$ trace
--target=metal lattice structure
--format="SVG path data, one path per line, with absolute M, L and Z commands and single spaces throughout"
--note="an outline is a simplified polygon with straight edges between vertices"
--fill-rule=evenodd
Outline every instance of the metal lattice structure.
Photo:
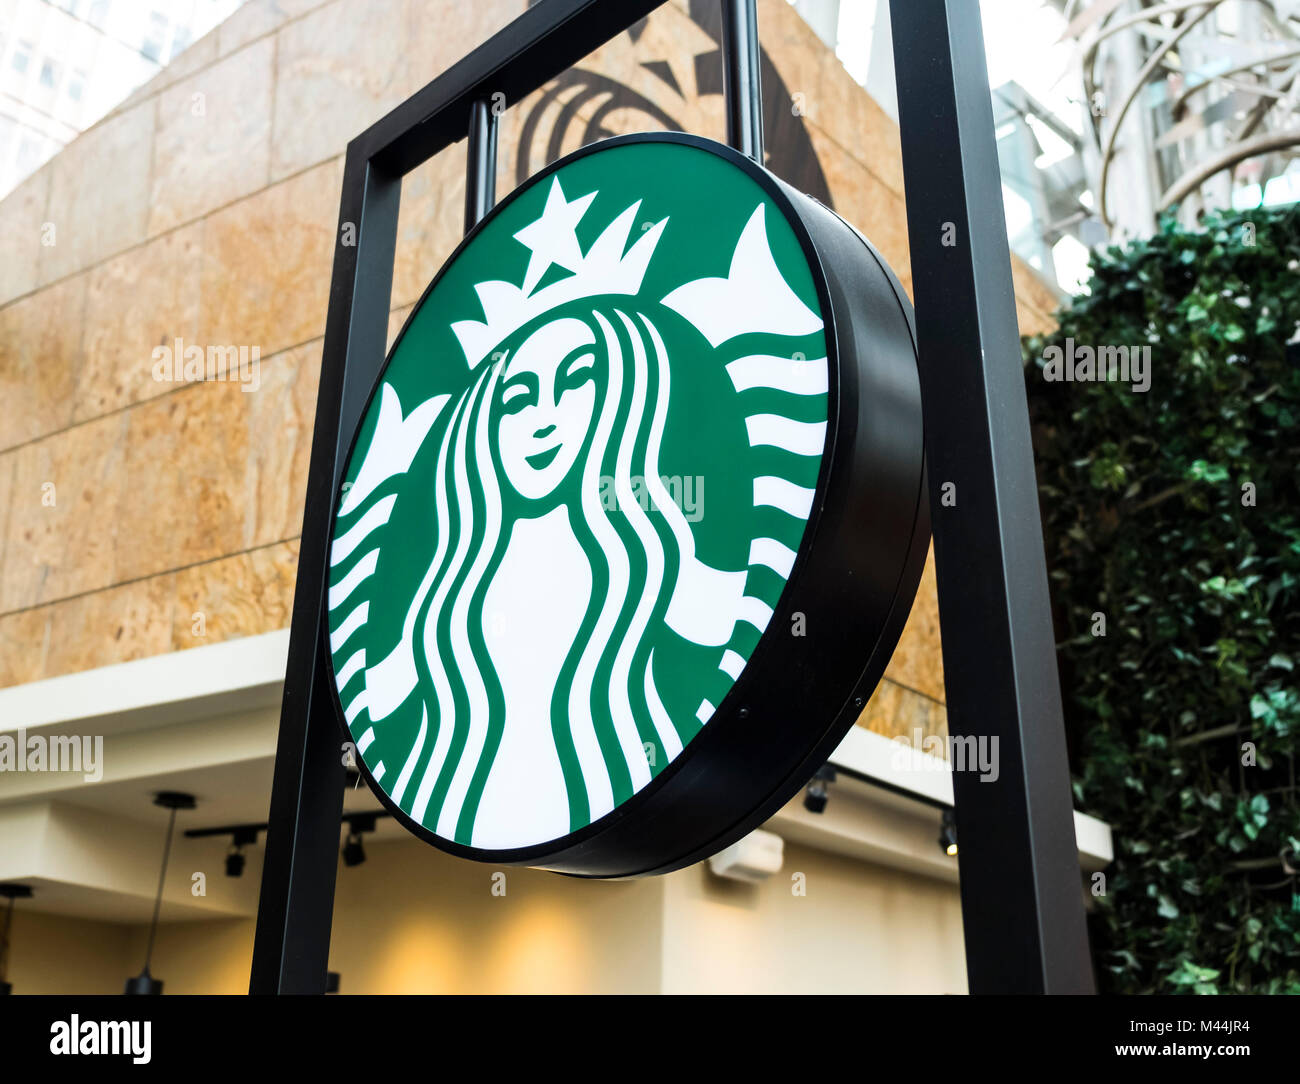
M 1149 233 L 1158 214 L 1177 206 L 1188 221 L 1205 208 L 1231 205 L 1234 188 L 1283 176 L 1300 153 L 1300 5 L 1293 0 L 1067 0 L 1068 36 L 1079 43 L 1084 91 L 1090 107 L 1092 144 L 1089 149 L 1099 217 L 1114 235 Z

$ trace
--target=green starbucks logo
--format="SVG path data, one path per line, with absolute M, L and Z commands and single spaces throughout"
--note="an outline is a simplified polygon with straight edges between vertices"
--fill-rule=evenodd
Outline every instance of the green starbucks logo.
M 491 852 L 549 844 L 604 818 L 666 770 L 708 721 L 750 660 L 791 572 L 814 497 L 827 431 L 828 371 L 822 313 L 807 258 L 776 202 L 746 171 L 698 146 L 653 141 L 615 144 L 571 160 L 520 190 L 492 214 L 433 281 L 392 352 L 347 464 L 330 553 L 329 646 L 342 711 L 370 777 L 409 819 L 444 841 Z

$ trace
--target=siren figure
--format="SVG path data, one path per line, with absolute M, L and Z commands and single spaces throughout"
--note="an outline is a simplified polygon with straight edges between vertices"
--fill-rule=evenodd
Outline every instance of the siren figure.
M 669 219 L 652 224 L 627 245 L 641 203 L 629 205 L 583 253 L 573 231 L 597 193 L 568 201 L 556 177 L 541 217 L 513 236 L 532 251 L 522 288 L 499 280 L 476 286 L 485 319 L 452 324 L 469 366 L 469 381 L 459 394 L 436 396 L 404 416 L 395 391 L 385 384 L 370 448 L 338 514 L 350 529 L 336 537 L 331 560 L 351 570 L 331 586 L 332 637 L 341 700 L 363 756 L 375 730 L 400 712 L 418 712 L 419 727 L 400 764 L 372 766 L 372 771 L 399 773 L 388 794 L 410 817 L 446 839 L 481 849 L 508 849 L 552 840 L 598 820 L 650 782 L 708 720 L 714 706 L 706 700 L 687 718 L 666 709 L 654 650 L 666 633 L 713 652 L 732 681 L 746 660 L 731 647 L 738 623 L 763 631 L 772 608 L 746 594 L 749 568 L 717 569 L 698 559 L 691 526 L 664 484 L 660 461 L 671 404 L 673 366 L 660 325 L 687 322 L 714 348 L 743 334 L 808 335 L 823 325 L 780 278 L 767 241 L 761 203 L 741 234 L 728 277 L 696 279 L 655 302 L 639 296 L 645 273 Z M 353 562 L 362 545 L 388 522 L 396 496 L 382 494 L 386 480 L 406 472 L 422 448 L 432 457 L 433 534 L 427 566 L 406 610 L 398 644 L 381 660 L 344 647 L 369 614 L 353 592 L 374 570 L 380 546 Z M 737 393 L 755 387 L 825 395 L 825 358 L 786 373 L 772 356 L 749 356 L 727 368 Z M 749 418 L 749 443 L 803 442 L 794 455 L 820 454 L 825 424 L 792 422 L 770 413 Z M 789 481 L 755 478 L 754 501 L 783 507 L 800 533 L 808 509 Z M 749 560 L 787 576 L 794 547 L 767 537 L 752 546 Z M 552 263 L 571 273 L 546 283 Z

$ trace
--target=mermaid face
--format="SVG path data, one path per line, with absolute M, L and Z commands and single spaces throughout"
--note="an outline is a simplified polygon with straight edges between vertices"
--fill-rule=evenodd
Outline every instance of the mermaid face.
M 596 397 L 596 339 L 594 331 L 580 319 L 564 318 L 546 324 L 528 337 L 509 361 L 499 386 L 498 401 L 500 405 L 499 448 L 505 476 L 516 491 L 526 499 L 537 500 L 550 496 L 567 475 L 583 447 L 594 416 Z

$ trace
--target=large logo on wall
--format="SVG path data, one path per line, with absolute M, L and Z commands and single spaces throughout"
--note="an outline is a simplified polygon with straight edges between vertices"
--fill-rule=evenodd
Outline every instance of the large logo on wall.
M 914 354 L 902 294 L 860 238 L 834 216 L 728 149 L 689 136 L 656 135 L 615 139 L 569 156 L 516 191 L 471 234 L 424 294 L 395 345 L 355 438 L 337 508 L 330 558 L 329 645 L 341 713 L 373 787 L 407 827 L 453 853 L 601 875 L 646 873 L 676 867 L 730 841 L 797 789 L 854 717 L 864 683 L 874 684 L 909 608 L 926 542 Z M 856 257 L 855 266 L 827 277 L 814 236 L 828 231 Z M 857 353 L 875 319 L 881 388 L 867 388 L 873 368 L 841 356 L 846 343 Z M 865 271 L 879 305 L 871 312 L 859 302 Z M 885 433 L 856 432 L 886 407 Z M 847 485 L 863 506 L 837 506 Z
M 723 96 L 723 58 L 720 46 L 722 5 L 715 0 L 690 0 L 690 31 L 683 33 L 677 14 L 659 11 L 633 25 L 603 48 L 606 69 L 624 74 L 641 69 L 654 78 L 644 94 L 611 75 L 579 65 L 564 72 L 551 81 L 524 113 L 516 147 L 516 184 L 523 184 L 538 166 L 561 158 L 566 146 L 584 146 L 614 136 L 616 127 L 676 131 L 699 130 L 698 115 L 702 108 L 716 107 L 716 123 L 721 123 Z M 778 68 L 760 44 L 763 125 L 768 167 L 788 183 L 833 209 L 834 203 L 808 129 Z M 661 48 L 665 40 L 651 29 L 652 24 L 673 27 L 670 49 Z

